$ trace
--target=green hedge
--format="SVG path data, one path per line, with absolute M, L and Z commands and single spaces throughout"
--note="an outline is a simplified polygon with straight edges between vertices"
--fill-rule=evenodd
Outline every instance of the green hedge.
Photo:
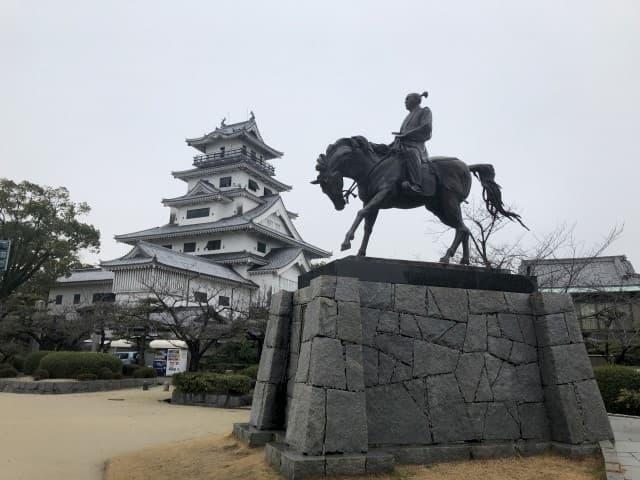
M 246 375 L 228 374 L 220 374 L 208 372 L 199 372 L 195 373 L 181 373 L 173 376 L 173 384 L 177 390 L 184 393 L 197 394 L 204 394 L 208 393 L 215 394 L 226 394 L 243 395 L 249 393 L 252 388 L 254 383 L 253 379 Z
M 122 363 L 120 359 L 110 354 L 87 352 L 52 352 L 45 356 L 40 362 L 40 368 L 46 369 L 49 373 L 51 378 L 76 378 L 82 374 L 92 374 L 98 376 L 101 369 L 106 368 L 110 370 L 114 373 L 120 373 L 122 369 Z
M 615 365 L 596 367 L 594 370 L 595 375 L 607 412 L 612 413 L 629 414 L 627 408 L 625 408 L 624 403 L 618 402 L 622 390 L 624 389 L 636 391 L 640 389 L 640 372 L 631 367 Z
M 259 367 L 259 365 L 251 365 L 249 366 L 243 370 L 243 374 L 248 376 L 254 380 L 258 379 L 257 378 L 258 371 Z
M 0 378 L 12 378 L 17 376 L 18 375 L 18 371 L 11 365 L 7 364 L 0 364 Z
M 146 367 L 140 367 L 134 370 L 132 376 L 135 378 L 154 378 L 157 376 L 156 372 L 154 368 L 145 366 Z
M 38 368 L 41 360 L 47 355 L 52 352 L 44 350 L 34 352 L 30 353 L 25 359 L 24 364 L 24 374 L 30 375 L 34 373 Z
M 49 377 L 49 373 L 47 370 L 43 369 L 38 369 L 33 372 L 33 378 L 36 382 L 37 381 L 50 378 Z

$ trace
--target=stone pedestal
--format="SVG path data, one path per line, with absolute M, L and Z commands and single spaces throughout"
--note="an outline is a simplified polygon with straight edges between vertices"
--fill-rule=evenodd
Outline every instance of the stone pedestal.
M 469 267 L 348 257 L 300 277 L 301 288 L 295 294 L 284 292 L 274 295 L 249 425 L 235 425 L 236 435 L 254 445 L 268 442 L 267 459 L 289 479 L 315 475 L 376 473 L 393 469 L 393 462 L 425 464 L 447 460 L 539 453 L 552 448 L 562 453 L 575 455 L 592 451 L 599 441 L 613 437 L 582 338 L 570 296 L 537 292 L 533 278 Z

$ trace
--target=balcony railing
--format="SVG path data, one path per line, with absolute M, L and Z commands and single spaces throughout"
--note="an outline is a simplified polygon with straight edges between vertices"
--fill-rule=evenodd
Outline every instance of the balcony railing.
M 262 170 L 270 176 L 275 176 L 275 170 L 273 166 L 257 156 L 256 152 L 251 152 L 240 148 L 238 149 L 233 149 L 195 156 L 193 164 L 197 167 L 214 166 L 219 166 L 234 163 L 239 161 L 243 161 L 253 165 Z

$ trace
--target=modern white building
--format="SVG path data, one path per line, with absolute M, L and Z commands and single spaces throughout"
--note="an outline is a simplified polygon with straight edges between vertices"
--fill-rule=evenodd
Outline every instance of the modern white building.
M 331 253 L 304 241 L 292 222 L 298 216 L 287 210 L 280 194 L 292 188 L 275 178 L 275 170 L 270 162 L 283 154 L 266 144 L 259 131 L 253 114 L 248 121 L 227 125 L 223 123 L 212 132 L 197 138 L 186 139 L 187 144 L 200 152 L 193 158 L 193 168 L 172 172 L 173 176 L 186 184 L 186 193 L 178 197 L 163 199 L 162 203 L 170 209 L 168 224 L 116 236 L 116 240 L 132 246 L 132 250 L 121 258 L 101 263 L 102 268 L 113 273 L 113 292 L 119 302 L 141 295 L 150 284 L 170 285 L 175 291 L 183 291 L 186 299 L 198 293 L 201 297 L 216 292 L 217 302 L 258 303 L 279 290 L 296 290 L 298 276 L 310 269 L 310 259 L 330 257 Z

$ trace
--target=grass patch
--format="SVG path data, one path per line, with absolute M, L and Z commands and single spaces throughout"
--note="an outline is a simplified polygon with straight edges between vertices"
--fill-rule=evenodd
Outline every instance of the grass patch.
M 264 461 L 264 448 L 248 448 L 231 436 L 222 437 L 216 436 L 163 445 L 119 456 L 110 460 L 106 468 L 105 480 L 166 480 L 178 478 L 187 478 L 194 480 L 274 480 L 282 478 Z M 367 479 L 392 480 L 450 480 L 471 479 L 494 480 L 605 480 L 603 464 L 599 456 L 592 456 L 581 459 L 570 459 L 550 454 L 534 457 L 456 462 L 425 466 L 397 466 L 393 474 L 343 477 L 333 477 L 343 480 L 363 480 Z

